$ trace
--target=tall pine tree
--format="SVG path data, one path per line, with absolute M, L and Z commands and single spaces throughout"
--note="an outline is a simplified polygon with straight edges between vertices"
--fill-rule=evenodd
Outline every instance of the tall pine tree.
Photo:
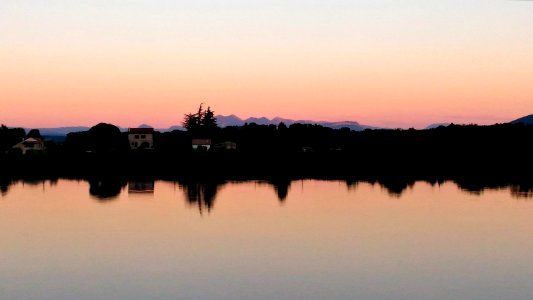
M 197 113 L 192 113 L 186 114 L 183 122 L 183 126 L 189 131 L 197 131 L 208 132 L 214 129 L 218 128 L 217 121 L 213 111 L 208 106 L 207 110 L 203 110 L 203 102 L 199 107 Z

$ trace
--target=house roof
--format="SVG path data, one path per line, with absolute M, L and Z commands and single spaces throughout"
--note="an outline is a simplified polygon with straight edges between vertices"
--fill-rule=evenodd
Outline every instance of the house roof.
M 26 139 L 22 142 L 25 143 L 29 143 L 27 144 L 36 143 L 42 143 L 42 140 L 37 138 L 30 138 Z
M 211 139 L 193 139 L 192 142 L 193 145 L 211 145 Z
M 21 142 L 20 142 L 13 146 L 13 148 L 17 148 L 25 146 L 39 144 L 43 144 L 43 142 L 41 139 L 35 138 L 29 138 L 27 139 L 26 139 Z
M 128 134 L 152 134 L 154 133 L 154 129 L 152 128 L 129 128 Z
M 26 145 L 24 146 L 28 145 L 43 144 L 43 141 L 41 139 L 35 138 L 29 138 L 27 139 L 26 139 L 19 144 L 21 144 Z

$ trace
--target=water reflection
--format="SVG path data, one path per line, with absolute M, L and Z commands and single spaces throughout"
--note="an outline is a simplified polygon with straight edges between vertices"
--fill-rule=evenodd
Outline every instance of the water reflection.
M 532 202 L 510 201 L 512 194 L 531 195 L 528 185 L 515 183 L 504 190 L 491 191 L 482 196 L 464 192 L 450 182 L 434 188 L 439 182 L 431 184 L 417 182 L 410 191 L 409 181 L 386 180 L 350 181 L 285 180 L 239 181 L 205 180 L 156 180 L 151 191 L 152 179 L 127 179 L 91 178 L 91 180 L 61 180 L 55 187 L 51 181 L 2 181 L 9 195 L 0 202 L 0 235 L 3 239 L 0 266 L 0 298 L 13 300 L 40 299 L 157 299 L 364 299 L 380 300 L 435 299 L 452 300 L 459 299 L 533 299 L 533 289 L 528 279 L 533 275 Z M 130 190 L 149 190 L 148 195 L 154 192 L 153 201 L 130 201 Z M 100 205 L 99 198 L 107 195 L 116 200 Z M 391 190 L 400 195 L 401 201 L 391 199 Z M 198 207 L 204 216 L 211 210 L 210 217 L 200 217 Z M 490 187 L 500 189 L 502 185 Z
M 114 178 L 92 178 L 88 180 L 90 186 L 89 188 L 89 192 L 91 196 L 100 201 L 107 201 L 112 200 L 118 197 L 124 187 L 126 186 L 127 182 L 125 179 L 112 177 Z
M 511 195 L 516 198 L 533 198 L 533 187 L 529 186 L 519 185 L 514 185 L 510 187 L 511 191 Z
M 407 189 L 412 189 L 417 181 L 429 183 L 432 186 L 443 184 L 445 182 L 444 180 L 440 181 L 432 179 L 427 180 L 423 180 L 407 179 L 395 177 L 385 177 L 379 180 L 375 179 L 369 179 L 361 180 L 349 179 L 345 181 L 347 186 L 350 191 L 355 191 L 360 183 L 368 183 L 372 185 L 378 185 L 382 188 L 387 192 L 389 196 L 396 198 L 400 198 L 404 193 Z
M 217 195 L 220 191 L 229 181 L 206 180 L 202 181 L 192 180 L 180 180 L 175 182 L 181 187 L 185 194 L 188 203 L 197 206 L 201 214 L 205 211 L 209 212 L 213 209 Z M 272 186 L 280 202 L 284 202 L 287 198 L 290 190 L 291 180 L 275 179 L 277 180 L 258 181 L 257 183 L 261 185 L 263 184 Z
M 387 178 L 379 181 L 378 182 L 382 187 L 386 189 L 390 196 L 397 197 L 401 197 L 404 192 L 408 189 L 413 187 L 415 183 L 415 180 L 400 180 L 391 178 Z
M 195 204 L 198 208 L 201 215 L 205 209 L 209 213 L 213 207 L 217 193 L 219 192 L 220 188 L 226 184 L 226 182 L 208 181 L 186 181 L 184 182 L 178 182 L 184 191 L 187 201 L 191 204 Z
M 291 180 L 285 179 L 274 179 L 276 180 L 271 180 L 267 182 L 272 185 L 276 193 L 278 198 L 281 203 L 285 202 L 289 193 L 291 184 Z
M 11 187 L 16 184 L 20 182 L 21 184 L 26 185 L 33 186 L 44 185 L 45 182 L 47 182 L 52 186 L 58 185 L 57 184 L 59 179 L 57 178 L 40 179 L 32 178 L 28 178 L 23 180 L 19 179 L 15 179 L 6 177 L 1 177 L 0 175 L 0 195 L 2 196 L 6 196 L 10 190 Z
M 517 180 L 504 182 L 492 179 L 469 178 L 467 179 L 460 179 L 455 181 L 455 182 L 461 190 L 474 194 L 480 195 L 484 192 L 488 190 L 500 190 L 509 189 L 511 194 L 515 198 L 526 199 L 533 198 L 533 182 L 526 180 Z
M 77 179 L 89 182 L 89 194 L 98 201 L 106 202 L 116 199 L 126 187 L 128 194 L 138 194 L 153 195 L 156 189 L 155 179 L 142 179 L 129 180 L 119 177 L 93 177 L 88 179 Z M 205 211 L 209 212 L 213 209 L 218 193 L 229 182 L 250 182 L 248 181 L 240 181 L 179 179 L 174 181 L 168 180 L 164 181 L 175 182 L 183 191 L 189 204 L 196 205 L 201 213 Z M 512 197 L 518 199 L 533 199 L 533 181 L 525 180 L 508 181 L 504 180 L 491 180 L 476 178 L 463 178 L 452 181 L 463 191 L 475 195 L 480 195 L 489 190 L 508 190 Z M 366 183 L 379 186 L 385 190 L 392 197 L 401 198 L 407 190 L 412 189 L 416 182 L 425 182 L 433 186 L 439 186 L 449 181 L 435 179 L 419 180 L 388 177 L 380 179 L 350 179 L 342 180 L 350 192 L 355 192 L 358 188 L 360 183 Z M 255 181 L 257 184 L 271 186 L 281 204 L 287 201 L 294 180 L 283 178 Z M 58 179 L 12 179 L 4 177 L 0 179 L 0 196 L 6 196 L 10 191 L 10 187 L 18 183 L 35 186 L 49 182 L 52 186 L 57 184 Z
M 7 194 L 9 190 L 9 188 L 13 183 L 12 179 L 0 178 L 0 194 L 3 196 Z
M 128 194 L 154 194 L 155 184 L 154 180 L 148 180 L 146 181 L 130 181 L 128 184 Z

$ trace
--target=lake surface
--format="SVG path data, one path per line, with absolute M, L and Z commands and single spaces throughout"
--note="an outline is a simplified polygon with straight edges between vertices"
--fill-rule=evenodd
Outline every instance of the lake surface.
M 533 200 L 509 188 L 487 190 L 480 193 L 465 192 L 449 181 L 438 186 L 419 181 L 401 193 L 393 193 L 376 184 L 362 183 L 350 185 L 334 181 L 295 181 L 283 184 L 252 182 L 208 184 L 164 182 L 132 182 L 108 188 L 101 182 L 59 180 L 30 183 L 17 182 L 4 190 L 0 199 L 0 299 L 17 300 L 48 299 L 289 299 L 533 299 Z

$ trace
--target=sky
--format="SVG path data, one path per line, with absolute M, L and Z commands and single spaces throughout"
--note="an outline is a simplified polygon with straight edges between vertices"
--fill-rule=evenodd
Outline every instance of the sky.
M 509 121 L 533 112 L 533 1 L 491 0 L 227 0 L 76 0 L 1 0 L 0 5 L 0 122 L 10 126 L 45 127 L 85 125 L 107 122 L 126 127 L 146 123 L 156 127 L 166 127 L 182 123 L 184 114 L 197 110 L 199 103 L 206 103 L 218 114 L 234 114 L 242 118 L 258 116 L 335 121 L 351 120 L 374 126 L 422 128 L 429 124 L 443 122 L 489 124 Z

